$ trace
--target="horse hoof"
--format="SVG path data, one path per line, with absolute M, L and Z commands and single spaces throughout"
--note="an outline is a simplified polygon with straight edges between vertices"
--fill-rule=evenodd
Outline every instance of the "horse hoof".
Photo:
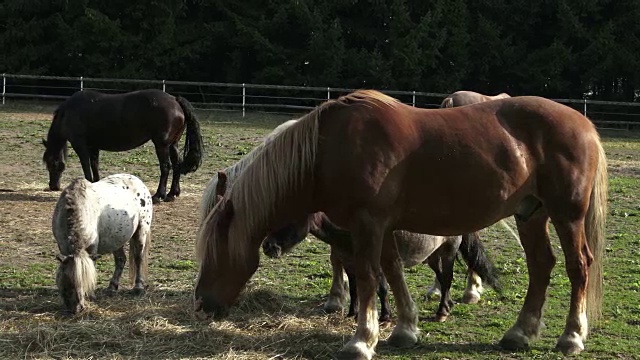
M 176 200 L 176 196 L 171 195 L 167 195 L 169 196 L 165 197 L 164 201 L 167 202 L 172 202 Z
M 564 335 L 559 338 L 555 348 L 553 349 L 556 351 L 562 352 L 565 356 L 578 354 L 584 350 L 584 346 L 582 340 L 578 335 L 574 333 L 573 335 Z
M 407 331 L 398 332 L 396 327 L 389 337 L 386 342 L 390 345 L 397 348 L 404 348 L 412 346 L 417 343 L 417 338 L 415 334 Z
M 134 288 L 131 290 L 131 294 L 135 296 L 141 296 L 145 294 L 146 292 L 147 291 L 143 288 Z
M 448 318 L 449 315 L 440 314 L 436 314 L 433 319 L 434 322 L 445 322 Z
M 343 309 L 343 307 L 339 300 L 333 298 L 329 298 L 325 303 L 323 307 L 323 310 L 327 313 L 332 313 L 341 312 Z
M 111 286 L 110 286 L 103 291 L 105 296 L 110 297 L 115 296 L 117 293 L 117 288 L 115 288 Z
M 348 344 L 336 353 L 335 358 L 339 360 L 368 360 L 372 359 L 373 355 L 373 351 L 369 350 L 364 346 L 352 345 Z
M 529 349 L 529 339 L 523 335 L 514 333 L 507 332 L 499 342 L 499 346 L 504 349 L 510 351 L 520 351 Z
M 89 301 L 94 302 L 97 300 L 96 296 L 93 294 L 89 295 L 87 297 Z
M 476 304 L 479 302 L 480 298 L 480 294 L 477 292 L 465 292 L 463 295 L 462 302 L 466 304 Z
M 153 204 L 157 204 L 161 203 L 166 196 L 163 196 L 156 195 L 152 196 L 152 202 Z

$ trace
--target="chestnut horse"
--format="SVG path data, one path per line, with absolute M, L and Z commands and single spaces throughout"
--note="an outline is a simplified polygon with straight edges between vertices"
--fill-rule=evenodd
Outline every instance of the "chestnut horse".
M 494 100 L 502 99 L 511 97 L 509 94 L 503 93 L 493 96 L 486 95 L 471 91 L 466 91 L 462 90 L 453 93 L 445 98 L 442 102 L 440 106 L 442 108 L 448 108 L 461 106 L 468 105 Z
M 602 292 L 602 267 L 608 183 L 606 158 L 597 132 L 590 120 L 571 108 L 540 97 L 516 97 L 447 109 L 422 109 L 406 105 L 377 91 L 362 90 L 323 103 L 266 144 L 209 214 L 199 228 L 196 251 L 199 267 L 194 292 L 194 308 L 216 319 L 224 317 L 258 267 L 261 243 L 267 234 L 310 213 L 322 211 L 338 226 L 350 231 L 353 241 L 359 304 L 356 333 L 338 353 L 339 357 L 365 359 L 373 357 L 379 334 L 375 297 L 377 268 L 381 267 L 392 290 L 397 308 L 397 322 L 387 343 L 396 346 L 409 346 L 417 342 L 417 311 L 403 277 L 403 267 L 393 233 L 398 230 L 445 236 L 469 233 L 482 229 L 508 216 L 516 215 L 517 227 L 528 265 L 529 285 L 523 306 L 515 323 L 504 335 L 499 344 L 506 349 L 526 348 L 542 329 L 542 311 L 555 258 L 549 239 L 548 225 L 551 220 L 559 237 L 571 286 L 569 309 L 564 332 L 558 339 L 556 348 L 567 355 L 583 351 L 588 332 L 588 321 L 597 321 L 601 316 Z
M 199 124 L 190 102 L 179 96 L 175 97 L 156 88 L 112 95 L 90 90 L 78 91 L 56 108 L 47 137 L 43 142 L 45 149 L 43 160 L 46 164 L 49 174 L 49 190 L 60 190 L 60 178 L 64 170 L 67 156 L 67 141 L 70 142 L 81 163 L 85 178 L 92 183 L 100 180 L 99 171 L 99 150 L 114 151 L 126 151 L 138 147 L 151 140 L 154 144 L 160 167 L 160 178 L 158 187 L 153 199 L 154 203 L 161 201 L 171 201 L 180 195 L 180 176 L 197 170 L 201 163 L 203 147 Z M 186 137 L 183 157 L 178 150 L 178 143 L 186 127 Z M 173 174 L 170 192 L 165 193 L 170 170 Z

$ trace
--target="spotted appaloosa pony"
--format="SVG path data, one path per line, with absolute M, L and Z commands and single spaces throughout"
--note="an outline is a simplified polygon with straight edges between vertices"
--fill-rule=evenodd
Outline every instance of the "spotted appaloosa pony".
M 375 297 L 377 268 L 381 266 L 393 293 L 397 309 L 397 322 L 387 343 L 396 346 L 409 346 L 417 341 L 417 311 L 403 277 L 403 268 L 393 231 L 400 230 L 444 236 L 471 233 L 514 214 L 529 270 L 529 285 L 522 309 L 514 325 L 504 335 L 499 344 L 506 349 L 524 349 L 539 333 L 542 327 L 542 311 L 555 258 L 549 239 L 548 224 L 551 219 L 559 238 L 571 287 L 571 294 L 565 328 L 555 347 L 565 354 L 581 353 L 588 333 L 588 321 L 597 321 L 601 315 L 602 291 L 602 267 L 608 183 L 606 158 L 597 132 L 591 121 L 575 110 L 547 99 L 536 97 L 516 97 L 447 109 L 423 109 L 412 107 L 375 91 L 363 90 L 325 102 L 278 135 L 260 151 L 206 218 L 198 233 L 196 250 L 199 266 L 194 292 L 194 308 L 218 319 L 225 316 L 258 266 L 262 241 L 267 234 L 310 213 L 322 211 L 338 226 L 349 231 L 353 238 L 359 305 L 356 333 L 337 354 L 343 358 L 372 359 L 379 334 Z
M 454 304 L 450 296 L 450 290 L 453 277 L 454 261 L 458 250 L 471 270 L 481 274 L 477 275 L 486 281 L 493 287 L 499 289 L 496 270 L 493 264 L 487 257 L 479 237 L 478 233 L 466 234 L 462 236 L 436 236 L 413 233 L 405 231 L 395 231 L 394 236 L 403 264 L 407 268 L 423 263 L 428 264 L 442 283 L 442 293 L 439 306 L 435 314 L 434 321 L 446 321 Z M 318 212 L 311 215 L 300 223 L 291 224 L 269 235 L 262 244 L 263 252 L 268 256 L 276 258 L 290 251 L 298 244 L 304 240 L 309 233 L 331 246 L 331 257 L 337 257 L 339 262 L 343 265 L 348 278 L 350 301 L 347 316 L 354 316 L 357 303 L 357 282 L 355 278 L 353 246 L 350 232 L 338 228 L 323 212 Z M 388 285 L 383 275 L 380 274 L 377 293 L 380 301 L 381 307 L 379 322 L 389 321 L 391 317 L 388 294 Z M 342 281 L 342 266 L 339 270 L 339 277 Z M 344 284 L 339 287 L 344 291 Z M 334 280 L 336 275 L 334 271 Z
M 442 108 L 448 108 L 461 106 L 474 104 L 488 101 L 502 99 L 511 97 L 509 94 L 503 93 L 493 96 L 486 95 L 471 91 L 458 91 L 453 93 L 447 97 L 443 100 L 440 106 Z
M 110 293 L 117 291 L 126 260 L 124 245 L 129 241 L 129 272 L 133 287 L 134 294 L 143 294 L 146 286 L 148 254 L 151 243 L 151 225 L 153 213 L 152 196 L 142 181 L 133 175 L 125 174 L 116 174 L 104 178 L 98 182 L 92 183 L 83 178 L 75 179 L 63 190 L 53 213 L 52 229 L 60 252 L 57 257 L 60 263 L 56 275 L 57 287 L 66 310 L 74 314 L 86 308 L 85 297 L 92 298 L 96 285 L 96 273 L 94 262 L 100 254 L 112 253 L 115 261 L 115 271 L 107 289 Z
M 60 190 L 60 178 L 65 168 L 67 153 L 67 140 L 71 143 L 80 160 L 85 178 L 91 182 L 99 181 L 99 150 L 114 151 L 126 151 L 138 147 L 151 140 L 154 144 L 160 167 L 160 178 L 157 190 L 153 198 L 154 202 L 165 201 L 172 201 L 180 195 L 180 176 L 197 170 L 201 162 L 203 147 L 199 124 L 191 104 L 185 99 L 179 96 L 175 97 L 158 89 L 148 89 L 121 94 L 104 94 L 90 90 L 76 92 L 56 109 L 47 137 L 43 142 L 45 149 L 43 160 L 46 164 L 49 174 L 49 190 Z M 186 137 L 183 158 L 178 151 L 178 143 L 186 127 Z M 167 195 L 166 188 L 170 170 L 174 171 L 171 186 Z

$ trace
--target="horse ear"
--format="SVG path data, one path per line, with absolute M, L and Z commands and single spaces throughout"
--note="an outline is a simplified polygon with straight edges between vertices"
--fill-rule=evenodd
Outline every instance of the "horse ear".
M 44 139 L 42 139 L 42 144 L 43 144 L 46 149 L 47 147 L 47 141 Z
M 226 193 L 227 185 L 227 176 L 225 172 L 224 171 L 220 171 L 217 173 L 218 179 L 216 187 L 216 195 L 218 196 L 222 196 Z

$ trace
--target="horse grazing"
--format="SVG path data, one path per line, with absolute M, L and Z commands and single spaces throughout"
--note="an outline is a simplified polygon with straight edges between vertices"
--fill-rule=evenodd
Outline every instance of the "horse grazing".
M 104 178 L 98 182 L 92 183 L 83 178 L 75 179 L 63 190 L 53 213 L 52 229 L 60 252 L 56 257 L 60 262 L 56 276 L 56 283 L 66 311 L 76 314 L 86 308 L 85 297 L 93 298 L 93 294 L 96 287 L 96 272 L 94 264 L 100 254 L 113 253 L 115 264 L 115 271 L 107 289 L 110 293 L 117 291 L 126 260 L 124 246 L 129 240 L 129 272 L 133 287 L 134 294 L 143 294 L 146 286 L 148 254 L 151 243 L 151 226 L 153 211 L 151 194 L 142 181 L 133 175 L 125 174 L 116 174 Z
M 49 190 L 60 190 L 60 177 L 65 168 L 67 156 L 67 140 L 71 143 L 80 160 L 85 178 L 92 182 L 99 181 L 99 151 L 126 151 L 138 147 L 151 140 L 154 144 L 160 167 L 160 181 L 153 199 L 155 204 L 161 200 L 172 201 L 180 195 L 180 176 L 197 170 L 202 160 L 203 144 L 199 124 L 192 107 L 187 100 L 179 96 L 175 97 L 157 89 L 149 89 L 112 95 L 89 90 L 76 92 L 56 109 L 46 138 L 43 142 L 45 149 L 43 160 L 46 164 L 49 174 Z M 183 157 L 179 154 L 178 143 L 186 126 L 186 137 Z M 169 170 L 173 171 L 172 185 L 168 194 L 166 192 Z
M 447 97 L 443 100 L 440 106 L 442 108 L 449 108 L 479 103 L 494 100 L 508 98 L 511 96 L 509 94 L 503 93 L 493 96 L 486 95 L 471 91 L 458 91 L 453 93 Z
M 588 332 L 588 320 L 594 322 L 601 317 L 602 291 L 602 267 L 608 183 L 606 158 L 597 132 L 592 122 L 575 110 L 547 99 L 536 97 L 516 97 L 447 109 L 422 109 L 409 106 L 376 91 L 362 90 L 323 103 L 266 144 L 239 176 L 200 226 L 196 247 L 199 269 L 194 290 L 194 308 L 216 319 L 225 316 L 258 266 L 262 241 L 266 235 L 311 213 L 322 211 L 338 226 L 351 232 L 355 257 L 354 262 L 359 303 L 356 333 L 340 351 L 340 357 L 372 359 L 379 334 L 375 296 L 377 269 L 381 267 L 393 293 L 397 309 L 397 322 L 388 341 L 393 346 L 409 346 L 417 341 L 417 311 L 404 279 L 399 249 L 393 235 L 396 230 L 443 236 L 450 236 L 478 231 L 508 216 L 515 215 L 529 273 L 529 285 L 523 306 L 515 323 L 504 335 L 500 343 L 506 349 L 524 349 L 539 333 L 542 327 L 542 311 L 555 258 L 549 239 L 548 225 L 551 220 L 559 237 L 571 286 L 569 309 L 564 330 L 555 347 L 566 355 L 583 351 Z
M 487 258 L 478 233 L 466 234 L 462 236 L 435 236 L 419 234 L 403 231 L 395 231 L 394 236 L 404 266 L 408 268 L 423 263 L 428 264 L 436 274 L 436 278 L 443 284 L 439 307 L 436 312 L 434 319 L 439 322 L 446 320 L 454 303 L 449 295 L 453 276 L 454 259 L 459 251 L 471 270 L 481 274 L 481 278 L 488 282 L 493 288 L 499 288 L 494 265 Z M 292 224 L 270 234 L 262 244 L 263 252 L 274 259 L 290 251 L 310 233 L 331 246 L 331 259 L 336 258 L 344 267 L 349 283 L 350 304 L 347 316 L 354 316 L 357 303 L 357 282 L 355 276 L 353 248 L 351 234 L 333 224 L 325 213 L 319 212 L 311 215 L 300 224 Z M 381 306 L 379 322 L 389 321 L 391 315 L 388 296 L 388 286 L 384 275 L 380 274 L 377 292 Z M 337 277 L 334 271 L 334 283 L 330 289 L 344 291 L 342 267 Z M 474 287 L 465 289 L 465 293 L 478 291 Z M 334 294 L 334 297 L 343 298 L 343 294 Z M 338 278 L 340 284 L 334 284 Z

